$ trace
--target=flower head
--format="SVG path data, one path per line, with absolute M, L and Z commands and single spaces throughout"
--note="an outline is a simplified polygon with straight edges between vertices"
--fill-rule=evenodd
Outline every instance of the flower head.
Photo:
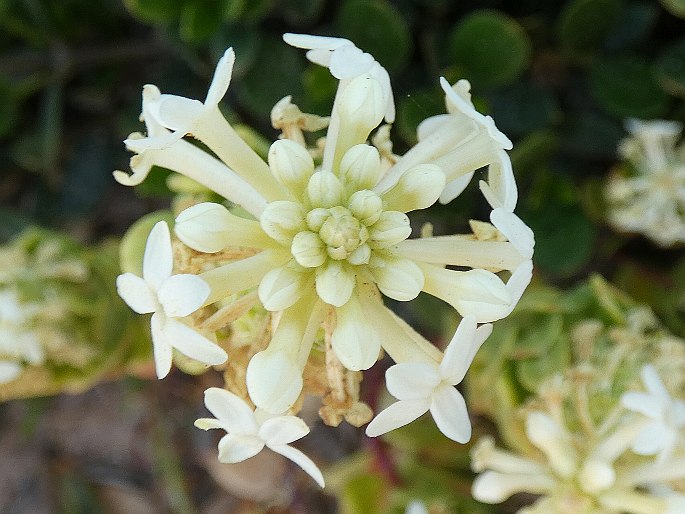
M 149 235 L 145 249 L 142 278 L 130 273 L 125 273 L 117 277 L 117 290 L 124 301 L 136 312 L 140 314 L 153 313 L 151 320 L 151 328 L 156 368 L 158 377 L 163 379 L 170 371 L 172 360 L 172 348 L 176 348 L 185 355 L 210 365 L 222 364 L 227 358 L 226 351 L 175 318 L 188 316 L 202 306 L 210 293 L 209 286 L 200 278 L 194 275 L 184 274 L 172 275 L 173 260 L 169 228 L 163 220 L 155 225 Z
M 609 222 L 619 230 L 642 233 L 662 247 L 669 247 L 685 240 L 685 155 L 682 144 L 676 148 L 677 141 L 682 130 L 682 124 L 676 122 L 656 120 L 652 121 L 629 120 L 626 125 L 631 135 L 620 143 L 619 153 L 629 164 L 609 178 L 605 191 L 609 209 Z
M 475 112 L 468 95 L 468 84 L 444 85 L 448 113 L 421 132 L 418 145 L 399 158 L 392 153 L 388 127 L 379 125 L 394 119 L 394 106 L 388 73 L 370 56 L 345 39 L 285 34 L 286 43 L 309 50 L 307 58 L 330 69 L 339 82 L 329 120 L 303 114 L 287 97 L 275 106 L 271 119 L 283 136 L 271 145 L 266 162 L 242 140 L 216 107 L 230 76 L 231 51 L 223 55 L 205 103 L 151 92 L 144 96 L 144 117 L 156 125 L 153 133 L 128 139 L 127 144 L 147 166 L 160 165 L 182 173 L 243 208 L 246 213 L 218 203 L 200 203 L 179 213 L 175 226 L 176 237 L 197 254 L 190 273 L 170 276 L 171 267 L 164 279 L 182 282 L 193 290 L 193 302 L 178 289 L 148 283 L 146 276 L 121 279 L 123 297 L 140 312 L 155 312 L 154 317 L 178 324 L 165 307 L 183 295 L 184 315 L 202 307 L 212 319 L 235 319 L 227 313 L 244 312 L 243 297 L 251 307 L 258 299 L 271 322 L 267 338 L 236 349 L 246 365 L 236 372 L 235 392 L 249 398 L 259 410 L 274 416 L 298 411 L 303 391 L 323 382 L 335 398 L 323 398 L 332 413 L 358 408 L 356 419 L 368 420 L 371 414 L 358 400 L 359 372 L 373 366 L 383 349 L 398 365 L 389 375 L 391 392 L 401 390 L 403 381 L 416 368 L 427 371 L 434 383 L 421 399 L 424 410 L 431 410 L 443 432 L 457 440 L 467 440 L 471 431 L 461 397 L 453 386 L 461 380 L 475 352 L 490 330 L 488 323 L 509 315 L 532 277 L 533 232 L 515 215 L 516 189 L 506 151 L 512 145 L 495 127 L 492 119 Z M 488 164 L 491 170 L 480 188 L 493 208 L 489 223 L 474 222 L 474 234 L 413 238 L 408 213 L 451 199 L 466 186 L 474 171 Z M 445 356 L 385 306 L 382 296 L 404 302 L 416 298 L 423 290 L 453 306 L 465 318 Z M 327 127 L 326 137 L 311 145 L 303 132 Z M 188 134 L 206 144 L 212 155 L 176 136 Z M 325 374 L 308 381 L 302 377 L 314 368 Z M 192 274 L 197 280 L 174 278 Z
M 664 386 L 655 369 L 652 365 L 645 365 L 640 373 L 647 392 L 628 391 L 621 396 L 621 404 L 626 408 L 642 415 L 650 420 L 632 443 L 632 450 L 641 455 L 653 455 L 658 454 L 658 462 L 667 462 L 677 444 L 682 444 L 682 439 L 685 432 L 685 402 L 672 397 Z
M 464 399 L 460 393 L 453 387 L 461 382 L 477 351 L 492 331 L 492 325 L 488 324 L 477 327 L 475 317 L 469 316 L 463 319 L 446 349 L 440 364 L 428 362 L 406 362 L 393 365 L 386 373 L 386 383 L 389 391 L 398 401 L 378 414 L 365 430 L 368 436 L 376 436 L 405 425 L 430 410 L 431 414 L 442 433 L 451 439 L 463 443 L 467 442 L 471 435 L 471 427 Z
M 219 442 L 219 461 L 226 463 L 237 463 L 257 455 L 265 446 L 293 461 L 312 477 L 323 488 L 324 480 L 319 468 L 305 455 L 299 450 L 288 445 L 310 433 L 309 429 L 301 419 L 295 416 L 271 416 L 259 410 L 255 412 L 241 399 L 227 390 L 214 387 L 205 391 L 205 405 L 216 418 L 203 418 L 196 420 L 195 425 L 204 430 L 219 428 L 228 432 Z

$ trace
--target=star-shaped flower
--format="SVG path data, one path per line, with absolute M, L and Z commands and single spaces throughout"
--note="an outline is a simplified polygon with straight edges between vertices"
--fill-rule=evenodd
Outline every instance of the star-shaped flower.
M 429 410 L 441 432 L 451 439 L 461 443 L 467 442 L 471 436 L 471 427 L 464 399 L 460 393 L 453 387 L 461 382 L 477 351 L 492 331 L 492 324 L 486 324 L 477 328 L 476 319 L 468 315 L 461 322 L 445 352 L 441 364 L 424 362 L 407 362 L 394 365 L 386 373 L 386 384 L 389 392 L 399 400 L 378 414 L 365 430 L 368 436 L 374 437 L 408 424 Z
M 175 319 L 189 315 L 201 307 L 210 294 L 210 288 L 200 277 L 189 274 L 172 275 L 173 259 L 169 228 L 166 222 L 160 221 L 153 227 L 147 240 L 143 262 L 143 278 L 129 272 L 119 275 L 116 282 L 119 295 L 134 311 L 140 314 L 153 313 L 151 320 L 151 329 L 157 376 L 162 379 L 170 372 L 172 361 L 172 347 L 189 357 L 210 365 L 217 365 L 226 361 L 227 355 L 223 349 L 185 324 Z
M 257 455 L 265 446 L 293 461 L 314 479 L 323 488 L 324 480 L 318 466 L 299 450 L 288 445 L 310 433 L 309 429 L 301 418 L 292 415 L 272 416 L 258 409 L 254 412 L 241 398 L 226 390 L 213 387 L 205 391 L 205 406 L 217 418 L 203 418 L 196 420 L 195 426 L 204 430 L 219 428 L 227 431 L 218 444 L 220 463 L 237 463 Z
M 673 398 L 665 388 L 655 369 L 652 365 L 645 365 L 641 372 L 641 378 L 648 392 L 629 391 L 623 394 L 621 398 L 621 404 L 629 410 L 640 413 L 650 419 L 648 423 L 633 441 L 632 450 L 636 453 L 642 455 L 658 455 L 657 461 L 662 463 L 668 460 L 678 442 L 685 427 L 685 402 Z

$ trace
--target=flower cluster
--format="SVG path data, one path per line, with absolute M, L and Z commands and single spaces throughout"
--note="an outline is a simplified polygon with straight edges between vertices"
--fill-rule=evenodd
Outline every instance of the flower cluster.
M 120 353 L 110 354 L 108 345 L 120 342 L 121 333 L 104 336 L 99 329 L 109 320 L 125 325 L 128 313 L 122 308 L 110 307 L 113 293 L 111 283 L 116 275 L 116 260 L 109 247 L 85 249 L 63 236 L 39 229 L 28 229 L 11 241 L 0 247 L 0 385 L 0 400 L 55 393 L 66 390 L 77 391 L 96 380 L 98 376 L 106 371 L 105 361 L 113 367 L 120 365 L 121 353 L 126 353 L 126 344 L 121 342 Z
M 606 187 L 606 197 L 609 209 L 609 222 L 619 230 L 642 233 L 662 247 L 669 247 L 685 241 L 685 145 L 676 146 L 682 130 L 682 124 L 670 121 L 651 121 L 629 120 L 626 126 L 631 135 L 622 142 L 619 148 L 620 155 L 627 161 L 627 165 L 609 178 Z
M 153 166 L 161 166 L 186 176 L 226 199 L 226 204 L 201 202 L 178 213 L 173 231 L 180 242 L 173 243 L 166 222 L 159 222 L 149 234 L 141 276 L 123 273 L 116 282 L 121 296 L 137 313 L 153 313 L 151 324 L 158 377 L 168 374 L 174 350 L 210 366 L 225 362 L 226 392 L 208 390 L 207 405 L 220 421 L 199 423 L 204 428 L 225 428 L 230 434 L 220 442 L 220 458 L 231 463 L 256 454 L 264 445 L 294 460 L 320 482 L 315 466 L 285 445 L 305 435 L 291 414 L 299 410 L 304 393 L 323 395 L 322 420 L 336 426 L 343 418 L 358 426 L 370 420 L 372 411 L 359 400 L 360 372 L 373 366 L 384 350 L 397 364 L 388 371 L 388 389 L 401 401 L 380 414 L 366 432 L 375 436 L 405 424 L 429 410 L 446 436 L 464 442 L 470 438 L 470 425 L 463 398 L 453 386 L 461 381 L 476 351 L 489 334 L 490 323 L 509 315 L 532 277 L 533 232 L 513 213 L 518 196 L 508 153 L 512 143 L 496 128 L 492 119 L 477 112 L 471 102 L 467 80 L 451 85 L 441 78 L 447 113 L 427 119 L 418 127 L 418 143 L 402 156 L 393 155 L 388 126 L 394 121 L 395 109 L 388 74 L 374 58 L 344 39 L 285 34 L 287 44 L 306 49 L 309 60 L 326 67 L 339 82 L 330 119 L 304 114 L 286 96 L 272 110 L 272 123 L 282 134 L 271 146 L 265 163 L 225 119 L 217 106 L 229 87 L 235 55 L 230 47 L 221 58 L 204 102 L 161 93 L 154 85 L 144 86 L 142 115 L 148 134 L 131 134 L 125 145 L 137 154 L 131 159 L 132 175 L 117 170 L 114 177 L 125 186 L 142 183 Z M 490 222 L 471 221 L 473 234 L 414 237 L 407 213 L 456 198 L 482 167 L 488 167 L 487 179 L 478 184 L 491 209 Z M 416 298 L 423 291 L 456 308 L 463 320 L 444 355 L 384 305 L 383 296 L 403 302 Z M 266 322 L 262 336 L 236 342 L 234 321 L 250 312 Z M 326 139 L 309 144 L 309 134 L 327 127 Z M 211 153 L 183 139 L 188 135 L 202 142 Z
M 502 427 L 512 451 L 498 449 L 490 436 L 481 438 L 472 451 L 472 468 L 479 473 L 472 487 L 473 497 L 485 503 L 501 503 L 514 493 L 525 492 L 540 496 L 534 504 L 520 509 L 519 513 L 676 514 L 685 508 L 685 491 L 681 488 L 685 477 L 685 402 L 682 392 L 685 357 L 682 340 L 663 334 L 646 311 L 638 309 L 632 313 L 625 327 L 606 331 L 615 344 L 611 351 L 597 350 L 606 334 L 597 319 L 581 322 L 575 329 L 578 359 L 576 364 L 541 384 L 536 395 L 513 414 L 523 421 L 523 427 Z M 644 362 L 646 356 L 653 361 L 636 368 L 636 357 Z

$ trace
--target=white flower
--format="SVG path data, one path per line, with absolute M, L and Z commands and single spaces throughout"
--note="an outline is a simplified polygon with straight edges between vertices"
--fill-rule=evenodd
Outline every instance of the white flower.
M 381 191 L 391 186 L 407 170 L 419 163 L 429 163 L 437 165 L 445 174 L 447 184 L 440 197 L 440 203 L 448 203 L 459 195 L 469 183 L 476 169 L 490 165 L 489 182 L 481 184 L 484 194 L 493 207 L 503 207 L 512 212 L 517 200 L 517 192 L 509 158 L 505 150 L 512 149 L 512 143 L 503 133 L 498 130 L 490 116 L 485 116 L 476 111 L 470 99 L 470 83 L 465 80 L 460 80 L 452 86 L 442 77 L 440 83 L 446 95 L 445 99 L 448 114 L 435 116 L 422 121 L 417 130 L 419 142 L 398 160 L 378 185 L 376 189 Z
M 374 437 L 408 424 L 429 410 L 441 432 L 451 439 L 461 443 L 467 442 L 471 435 L 471 427 L 464 399 L 460 393 L 453 387 L 461 382 L 477 351 L 492 331 L 492 325 L 488 324 L 477 327 L 474 317 L 468 316 L 462 320 L 439 365 L 425 362 L 418 363 L 408 362 L 397 364 L 388 369 L 386 373 L 386 384 L 389 392 L 399 400 L 378 414 L 374 420 L 367 426 L 366 432 L 368 436 Z
M 609 208 L 608 212 L 609 222 L 619 230 L 642 233 L 662 247 L 669 247 L 685 240 L 685 154 L 683 145 L 675 147 L 683 125 L 677 122 L 657 120 L 651 121 L 630 120 L 625 124 L 631 135 L 620 143 L 619 154 L 631 164 L 630 172 L 612 174 L 607 181 L 605 193 Z
M 271 416 L 258 409 L 255 413 L 241 398 L 226 390 L 213 387 L 205 391 L 205 406 L 216 418 L 203 418 L 196 420 L 195 426 L 204 430 L 217 428 L 225 430 L 227 434 L 222 437 L 218 445 L 220 462 L 227 463 L 241 462 L 258 454 L 265 446 L 293 461 L 314 479 L 323 488 L 324 480 L 319 468 L 305 455 L 299 450 L 288 445 L 310 433 L 309 429 L 301 419 L 295 416 Z
M 468 83 L 460 83 L 446 91 L 448 116 L 421 135 L 420 150 L 411 150 L 388 170 L 377 149 L 367 143 L 374 129 L 395 115 L 390 82 L 382 66 L 347 40 L 288 34 L 283 39 L 295 46 L 309 49 L 308 58 L 327 67 L 340 79 L 325 140 L 312 149 L 307 147 L 299 126 L 271 145 L 266 163 L 241 139 L 215 106 L 229 81 L 229 59 L 221 62 L 205 103 L 162 95 L 150 89 L 143 107 L 145 122 L 160 125 L 148 128 L 148 137 L 129 138 L 127 144 L 148 167 L 157 164 L 183 173 L 247 210 L 255 219 L 239 218 L 220 204 L 198 204 L 179 214 L 175 229 L 180 240 L 197 251 L 212 253 L 238 246 L 256 249 L 256 255 L 217 266 L 198 275 L 211 289 L 195 308 L 256 290 L 263 306 L 275 315 L 270 344 L 251 359 L 246 370 L 246 388 L 255 406 L 276 415 L 285 412 L 296 403 L 304 385 L 302 374 L 322 324 L 335 361 L 353 372 L 373 366 L 383 348 L 395 362 L 432 365 L 447 382 L 461 380 L 468 364 L 459 373 L 450 371 L 439 350 L 412 330 L 383 304 L 381 294 L 398 301 L 410 301 L 424 291 L 450 304 L 473 325 L 501 319 L 512 310 L 532 276 L 533 233 L 513 213 L 517 192 L 505 151 L 511 145 L 488 118 L 477 113 L 468 99 Z M 490 163 L 489 183 L 481 189 L 493 208 L 492 223 L 503 236 L 483 241 L 473 234 L 409 239 L 412 229 L 407 213 L 433 205 L 444 193 L 446 185 Z M 168 143 L 168 130 L 190 134 L 208 147 L 216 158 L 181 139 L 160 147 L 158 133 Z M 277 125 L 288 107 L 297 121 L 300 116 L 287 99 L 274 110 Z M 438 388 L 436 404 L 459 393 L 449 384 L 454 393 Z M 321 164 L 312 159 L 324 149 Z M 505 270 L 506 283 L 496 274 Z
M 681 400 L 672 398 L 664 386 L 655 369 L 652 365 L 645 365 L 640 373 L 647 392 L 640 392 L 632 391 L 624 393 L 621 397 L 621 404 L 628 409 L 646 416 L 650 421 L 638 435 L 632 443 L 633 451 L 641 455 L 658 455 L 658 462 L 666 462 L 671 456 L 676 446 L 682 443 L 685 425 L 685 403 Z
M 573 433 L 557 419 L 542 411 L 531 411 L 526 415 L 525 434 L 537 451 L 530 451 L 530 447 L 523 445 L 525 456 L 496 448 L 491 437 L 481 438 L 472 451 L 472 468 L 479 473 L 472 486 L 473 497 L 479 501 L 492 504 L 501 503 L 515 493 L 524 492 L 541 496 L 532 506 L 521 508 L 517 514 L 539 514 L 557 512 L 570 512 L 582 514 L 612 514 L 616 512 L 631 514 L 663 514 L 677 512 L 678 497 L 653 492 L 670 482 L 685 478 L 685 462 L 682 458 L 665 464 L 637 462 L 633 459 L 622 460 L 635 437 L 645 425 L 641 422 L 635 423 L 625 418 L 613 418 L 614 423 L 603 427 L 601 436 L 593 437 L 585 433 Z
M 358 48 L 349 40 L 342 38 L 287 33 L 283 35 L 284 41 L 290 45 L 299 48 L 308 49 L 307 58 L 315 63 L 329 68 L 332 75 L 339 80 L 348 80 L 368 72 L 382 87 L 385 108 L 384 120 L 389 123 L 393 123 L 395 116 L 395 106 L 388 72 L 369 54 L 364 52 Z
M 12 381 L 22 373 L 24 362 L 33 365 L 41 364 L 45 359 L 45 352 L 32 325 L 34 318 L 38 311 L 38 305 L 27 302 L 22 302 L 14 289 L 8 288 L 0 291 L 0 384 Z
M 428 510 L 423 502 L 419 500 L 413 500 L 408 503 L 404 514 L 428 514 Z
M 206 364 L 215 365 L 223 363 L 227 358 L 226 352 L 214 343 L 175 318 L 187 316 L 201 307 L 210 293 L 210 288 L 202 279 L 194 275 L 184 274 L 172 275 L 173 259 L 169 229 L 166 222 L 161 221 L 154 226 L 148 237 L 144 254 L 142 278 L 130 273 L 119 275 L 116 282 L 119 295 L 134 311 L 140 314 L 153 313 L 151 320 L 151 329 L 157 376 L 161 378 L 165 377 L 171 369 L 173 348 L 190 357 Z

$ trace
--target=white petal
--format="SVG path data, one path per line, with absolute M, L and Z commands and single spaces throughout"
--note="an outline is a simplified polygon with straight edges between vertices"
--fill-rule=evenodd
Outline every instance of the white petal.
M 325 484 L 323 476 L 321 472 L 314 462 L 298 449 L 285 445 L 272 445 L 268 447 L 273 451 L 280 454 L 289 459 L 299 466 L 316 481 L 319 486 L 323 488 Z
M 171 95 L 164 94 L 160 98 L 158 106 L 157 116 L 160 123 L 171 130 L 184 134 L 192 130 L 193 126 L 206 110 L 204 104 L 197 100 Z
M 120 297 L 138 314 L 144 314 L 153 312 L 158 308 L 158 304 L 156 295 L 145 280 L 131 273 L 125 273 L 118 276 L 116 280 L 117 291 Z
M 207 408 L 223 425 L 228 432 L 241 435 L 256 435 L 259 429 L 255 416 L 253 411 L 247 403 L 236 395 L 222 388 L 213 387 L 206 390 L 204 394 L 204 401 Z
M 437 365 L 426 362 L 403 362 L 392 366 L 386 371 L 386 386 L 389 392 L 399 400 L 416 400 L 423 399 L 427 401 L 441 380 Z
M 279 416 L 265 420 L 259 429 L 259 437 L 270 447 L 273 445 L 285 445 L 300 439 L 309 433 L 309 429 L 303 420 L 295 416 Z
M 440 365 L 440 369 L 443 379 L 448 383 L 455 385 L 461 382 L 475 355 L 478 350 L 483 343 L 492 332 L 492 324 L 487 324 L 477 328 L 474 316 L 466 316 L 461 321 L 451 341 L 446 349 Z
M 391 405 L 376 415 L 366 428 L 366 435 L 370 437 L 376 437 L 406 425 L 418 418 L 430 409 L 428 400 L 407 400 L 405 401 L 399 401 Z
M 644 428 L 634 440 L 631 447 L 634 452 L 640 455 L 655 455 L 674 442 L 675 435 L 671 429 L 662 423 L 658 422 L 652 422 Z
M 219 346 L 183 323 L 172 318 L 168 318 L 163 329 L 165 339 L 172 346 L 187 356 L 200 362 L 210 365 L 216 365 L 224 363 L 228 357 L 227 353 Z
M 336 309 L 336 326 L 332 334 L 331 343 L 337 357 L 346 368 L 355 371 L 368 369 L 377 361 L 380 350 L 380 337 L 374 326 L 369 323 L 356 296 L 352 295 L 347 303 Z
M 345 45 L 353 45 L 353 43 L 347 39 L 334 37 L 322 36 L 317 36 L 305 34 L 285 33 L 283 36 L 283 40 L 288 44 L 296 48 L 309 49 L 336 50 L 335 49 Z
M 507 153 L 503 150 L 498 150 L 497 153 L 499 160 L 491 163 L 488 169 L 488 182 L 482 181 L 479 183 L 482 193 L 490 205 L 494 208 L 501 207 L 509 211 L 513 211 L 516 205 L 518 196 L 516 182 L 514 176 L 510 159 Z
M 194 422 L 194 426 L 198 428 L 203 430 L 218 429 L 226 429 L 223 423 L 217 419 L 211 418 L 199 418 Z
M 391 298 L 400 301 L 409 301 L 415 299 L 424 287 L 424 275 L 420 268 L 416 263 L 409 259 L 401 257 L 388 256 L 384 257 L 372 258 L 369 268 L 374 280 L 382 293 Z
M 647 364 L 641 369 L 641 377 L 645 386 L 651 395 L 656 399 L 664 402 L 665 403 L 671 403 L 671 399 L 670 395 L 664 386 L 654 366 Z
M 234 463 L 241 462 L 258 454 L 264 447 L 264 442 L 253 436 L 247 436 L 228 434 L 220 440 L 218 445 L 219 453 L 218 460 L 223 463 Z
M 493 471 L 486 471 L 478 476 L 474 481 L 472 488 L 472 494 L 475 499 L 481 502 L 491 504 L 501 503 L 512 495 L 519 492 L 527 492 L 535 494 L 541 494 L 552 490 L 556 485 L 555 481 L 550 477 L 546 475 L 536 475 L 509 473 L 501 473 Z
M 291 408 L 298 398 L 302 389 L 303 383 L 301 371 L 295 362 L 285 352 L 265 350 L 253 356 L 248 365 L 246 375 L 247 388 L 251 399 L 256 406 L 272 414 L 281 414 Z
M 620 399 L 621 404 L 628 409 L 642 414 L 650 418 L 659 419 L 663 414 L 663 404 L 660 402 L 656 402 L 650 394 L 632 391 L 623 394 Z
M 524 258 L 528 259 L 532 258 L 535 241 L 533 231 L 517 216 L 513 213 L 503 208 L 496 208 L 491 213 L 490 219 L 492 223 L 516 248 Z
M 164 281 L 158 289 L 158 298 L 164 309 L 166 315 L 170 317 L 184 317 L 194 312 L 200 308 L 208 297 L 210 293 L 210 288 L 206 282 L 196 275 L 188 274 L 180 274 L 178 275 L 173 275 Z
M 171 275 L 173 267 L 173 258 L 170 234 L 168 226 L 165 221 L 159 221 L 153 227 L 148 237 L 144 254 L 143 263 L 143 278 L 149 284 L 152 289 L 156 291 L 167 278 Z
M 272 311 L 278 311 L 286 309 L 296 303 L 308 289 L 307 284 L 311 277 L 311 273 L 307 272 L 298 266 L 286 265 L 274 269 L 268 272 L 262 279 L 259 285 L 258 291 L 259 297 L 265 309 Z
M 172 348 L 168 341 L 164 330 L 164 326 L 168 320 L 164 314 L 156 312 L 151 319 L 151 331 L 153 346 L 153 352 L 157 377 L 161 379 L 168 375 L 172 364 Z
M 445 269 L 432 265 L 420 265 L 425 277 L 424 291 L 445 301 L 454 307 L 464 316 L 471 314 L 475 315 L 478 322 L 491 321 L 489 305 L 497 311 L 508 308 L 511 303 L 511 294 L 499 277 L 493 273 L 480 269 L 476 269 L 465 272 Z
M 348 45 L 343 45 L 335 49 L 332 54 L 329 66 L 330 72 L 336 78 L 341 79 L 350 79 L 369 71 L 374 62 L 374 58 L 369 54 L 364 52 L 352 44 Z
M 455 441 L 463 444 L 469 441 L 471 437 L 471 425 L 464 398 L 454 387 L 447 385 L 443 385 L 433 393 L 431 401 L 430 411 L 438 427 L 443 434 L 449 438 Z
M 8 361 L 0 361 L 0 384 L 4 384 L 12 381 L 16 379 L 23 371 L 23 367 L 19 363 Z
M 439 202 L 442 204 L 447 204 L 459 196 L 469 184 L 471 181 L 475 172 L 471 172 L 460 176 L 446 184 L 439 197 Z
M 450 120 L 451 116 L 450 114 L 440 114 L 427 118 L 421 122 L 419 124 L 417 128 L 417 138 L 419 142 L 424 140 L 442 130 L 444 124 Z
M 325 265 L 316 269 L 316 291 L 320 298 L 325 302 L 336 307 L 340 307 L 349 301 L 354 288 L 356 276 L 353 270 L 339 261 L 330 261 Z
M 233 68 L 235 60 L 235 54 L 232 48 L 228 48 L 218 63 L 204 103 L 206 107 L 217 106 L 226 93 L 230 83 Z

